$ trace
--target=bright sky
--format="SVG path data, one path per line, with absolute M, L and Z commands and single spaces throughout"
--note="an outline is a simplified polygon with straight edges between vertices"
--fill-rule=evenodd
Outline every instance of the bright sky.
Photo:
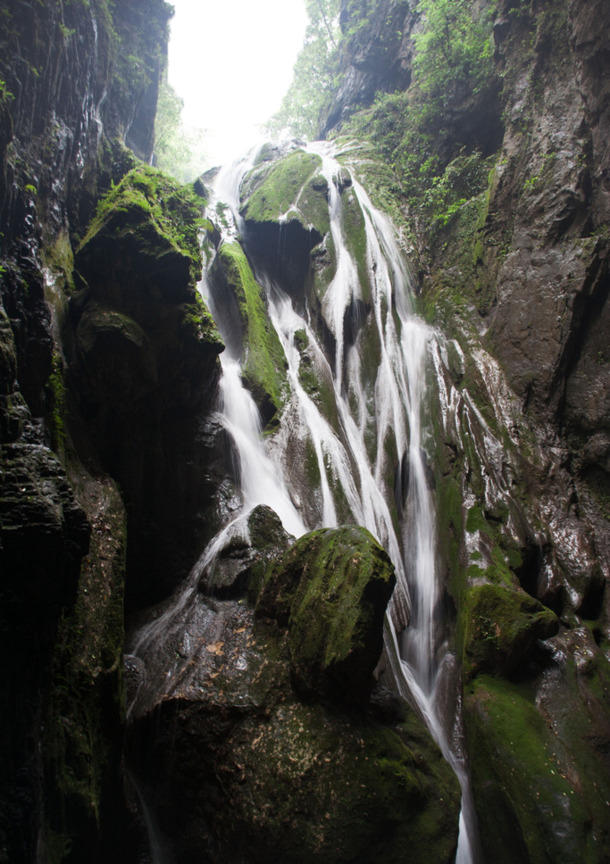
M 176 9 L 171 24 L 168 73 L 170 84 L 185 103 L 183 117 L 185 124 L 205 128 L 210 165 L 224 164 L 244 154 L 262 135 L 258 128 L 278 109 L 292 79 L 292 69 L 304 38 L 306 19 L 304 0 L 169 0 Z

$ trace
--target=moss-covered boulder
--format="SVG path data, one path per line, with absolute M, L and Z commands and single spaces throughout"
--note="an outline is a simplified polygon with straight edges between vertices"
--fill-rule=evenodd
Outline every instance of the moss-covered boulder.
M 307 230 L 315 230 L 322 237 L 330 228 L 327 201 L 328 184 L 324 176 L 319 173 L 322 162 L 319 156 L 298 149 L 290 153 L 264 170 L 258 169 L 246 180 L 245 186 L 246 200 L 241 212 L 245 220 L 252 223 L 287 221 L 297 221 Z
M 154 603 L 171 591 L 177 579 L 187 574 L 205 542 L 206 525 L 202 513 L 211 512 L 210 450 L 217 446 L 200 435 L 201 417 L 210 410 L 219 373 L 218 355 L 224 347 L 196 284 L 202 270 L 198 236 L 202 204 L 193 192 L 155 169 L 143 165 L 134 168 L 100 201 L 97 212 L 74 258 L 81 288 L 70 300 L 69 318 L 75 334 L 68 353 L 67 400 L 72 417 L 71 432 L 77 448 L 120 484 L 125 500 L 129 529 L 127 605 Z
M 527 658 L 537 640 L 550 638 L 558 632 L 559 622 L 555 613 L 521 590 L 487 583 L 470 587 L 465 594 L 461 613 L 464 623 L 464 656 L 465 668 L 473 674 L 484 671 L 496 671 L 506 674 L 514 672 Z
M 266 505 L 259 505 L 235 524 L 229 534 L 223 547 L 218 552 L 208 570 L 201 576 L 200 585 L 207 593 L 216 597 L 227 598 L 243 597 L 247 591 L 257 593 L 257 587 L 264 573 L 265 565 L 270 559 L 278 557 L 289 547 L 294 538 L 285 531 L 277 514 Z
M 244 252 L 238 241 L 223 244 L 218 254 L 213 271 L 214 286 L 213 291 L 214 301 L 222 319 L 229 323 L 229 331 L 226 336 L 229 352 L 241 357 L 243 379 L 259 408 L 264 425 L 274 418 L 277 422 L 283 403 L 283 391 L 286 379 L 286 360 L 279 338 L 268 317 L 264 290 L 257 282 Z
M 111 302 L 118 298 L 124 305 L 126 297 L 112 293 L 117 283 L 110 277 L 119 270 L 125 271 L 128 266 L 136 278 L 130 292 L 130 302 L 136 303 L 138 291 L 148 287 L 147 293 L 170 292 L 175 296 L 183 293 L 182 300 L 188 300 L 188 286 L 193 287 L 201 275 L 201 255 L 198 235 L 202 214 L 202 202 L 189 187 L 182 186 L 163 172 L 145 165 L 137 165 L 99 202 L 97 211 L 77 252 L 75 263 L 78 271 L 90 282 L 105 285 L 107 299 Z M 100 259 L 99 248 L 104 241 L 112 245 L 112 254 Z
M 608 729 L 603 716 L 603 703 L 608 695 L 608 675 L 603 676 L 603 691 L 596 694 L 571 674 L 569 681 L 552 665 L 547 674 L 547 685 L 541 700 L 530 683 L 511 683 L 501 678 L 481 675 L 467 687 L 465 695 L 466 724 L 474 792 L 484 857 L 505 864 L 521 861 L 537 864 L 551 864 L 556 861 L 601 863 L 608 861 L 608 792 L 610 787 L 604 752 L 607 747 Z M 587 706 L 580 701 L 581 694 L 586 694 Z
M 313 533 L 298 541 L 265 578 L 257 615 L 241 602 L 206 599 L 198 590 L 157 628 L 149 628 L 147 647 L 131 660 L 134 674 L 133 703 L 129 733 L 130 766 L 164 843 L 176 860 L 270 864 L 278 859 L 293 864 L 322 860 L 328 864 L 434 862 L 449 864 L 455 856 L 460 795 L 458 782 L 418 716 L 379 686 L 365 699 L 381 645 L 382 617 L 393 579 L 392 566 L 382 550 L 364 529 L 346 528 Z M 357 706 L 347 701 L 357 690 L 361 701 Z M 343 690 L 339 700 L 332 688 Z M 312 649 L 308 652 L 308 628 Z
M 288 628 L 291 671 L 296 685 L 307 694 L 328 695 L 350 701 L 361 701 L 369 695 L 373 672 L 382 650 L 382 625 L 384 613 L 395 583 L 394 569 L 387 555 L 366 529 L 354 526 L 345 526 L 338 529 L 321 529 L 299 539 L 269 570 L 265 577 L 256 608 L 258 617 L 267 617 Z
M 330 228 L 328 205 L 328 182 L 320 172 L 322 162 L 320 156 L 296 149 L 273 160 L 261 162 L 245 179 L 242 189 L 243 204 L 241 210 L 245 223 L 245 244 L 255 263 L 277 280 L 284 289 L 296 296 L 302 295 L 309 273 L 309 258 L 311 250 L 320 243 Z

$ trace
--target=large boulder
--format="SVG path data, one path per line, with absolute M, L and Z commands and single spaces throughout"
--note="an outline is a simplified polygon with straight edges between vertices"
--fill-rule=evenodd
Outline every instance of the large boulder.
M 68 397 L 73 416 L 72 431 L 79 452 L 94 460 L 120 484 L 126 505 L 129 531 L 127 604 L 131 606 L 155 602 L 170 593 L 177 579 L 189 573 L 209 529 L 203 514 L 211 509 L 210 500 L 213 490 L 210 450 L 217 456 L 219 447 L 201 433 L 202 417 L 210 411 L 219 372 L 217 357 L 224 348 L 211 317 L 195 286 L 201 269 L 198 229 L 203 202 L 191 191 L 155 169 L 142 166 L 132 169 L 102 202 L 75 256 L 76 268 L 87 286 L 71 299 L 70 315 L 75 334 L 68 378 Z
M 336 529 L 320 529 L 298 540 L 267 573 L 257 604 L 257 616 L 271 618 L 281 626 L 287 626 L 289 635 L 290 667 L 296 684 L 307 694 L 340 696 L 348 701 L 359 701 L 368 697 L 374 669 L 381 653 L 383 616 L 395 583 L 394 569 L 387 555 L 366 529 L 352 526 Z
M 206 598 L 199 588 L 144 628 L 134 640 L 139 656 L 127 659 L 132 683 L 129 757 L 133 776 L 155 825 L 158 843 L 178 860 L 220 862 L 241 860 L 261 864 L 281 859 L 291 864 L 365 862 L 450 862 L 455 854 L 459 805 L 459 784 L 417 715 L 377 685 L 371 696 L 372 672 L 380 654 L 384 610 L 393 585 L 393 569 L 384 551 L 363 528 L 349 527 L 306 534 L 266 569 L 256 613 L 242 602 Z
M 320 172 L 322 162 L 320 157 L 298 148 L 284 155 L 272 153 L 273 159 L 263 158 L 246 177 L 242 189 L 242 214 L 245 224 L 244 238 L 246 246 L 255 263 L 279 282 L 285 290 L 297 297 L 302 295 L 309 274 L 309 258 L 311 250 L 321 242 L 330 229 L 328 206 L 328 182 Z

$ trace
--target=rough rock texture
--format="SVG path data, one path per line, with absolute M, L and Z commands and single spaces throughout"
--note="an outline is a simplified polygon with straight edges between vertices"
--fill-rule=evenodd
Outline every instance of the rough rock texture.
M 265 575 L 256 608 L 257 615 L 273 619 L 281 626 L 289 626 L 290 667 L 295 685 L 306 694 L 343 696 L 346 700 L 356 702 L 368 698 L 373 672 L 381 652 L 383 615 L 395 584 L 393 567 L 386 554 L 364 529 L 346 527 L 338 529 L 322 529 L 299 540 Z
M 197 591 L 135 636 L 139 658 L 128 658 L 133 696 L 129 734 L 131 767 L 155 822 L 161 849 L 166 844 L 180 860 L 269 862 L 277 859 L 304 864 L 318 858 L 328 862 L 451 861 L 455 850 L 459 794 L 455 779 L 413 712 L 402 714 L 392 696 L 377 687 L 370 697 L 371 669 L 380 652 L 383 608 L 392 588 L 392 568 L 386 555 L 365 530 L 349 527 L 305 535 L 265 575 L 256 613 L 238 602 L 211 600 Z M 314 613 L 317 620 L 313 654 L 303 637 L 303 627 L 311 627 Z M 329 687 L 327 683 L 342 671 L 350 685 Z M 361 697 L 358 711 L 351 707 L 356 686 Z M 349 661 L 364 660 L 368 667 L 359 672 Z M 319 578 L 307 583 L 307 573 L 317 566 Z M 303 680 L 308 683 L 308 698 L 302 702 Z
M 198 201 L 154 169 L 140 167 L 132 170 L 103 202 L 75 256 L 75 267 L 88 286 L 70 301 L 70 319 L 75 332 L 68 383 L 71 399 L 83 421 L 79 434 L 86 435 L 84 445 L 121 486 L 127 510 L 129 538 L 127 600 L 131 607 L 153 603 L 170 593 L 177 581 L 188 573 L 201 548 L 207 530 L 204 513 L 211 496 L 208 474 L 209 450 L 198 440 L 203 417 L 208 410 L 218 375 L 217 356 L 224 347 L 194 284 L 202 265 L 197 238 Z
M 156 206 L 144 246 L 136 243 L 147 231 L 133 209 L 122 216 L 122 243 L 103 245 L 101 225 L 82 247 L 81 264 L 90 286 L 74 271 L 74 251 L 85 235 L 99 197 L 136 165 L 135 155 L 150 160 L 159 80 L 165 64 L 170 7 L 161 0 L 110 5 L 103 0 L 80 3 L 24 3 L 2 2 L 0 38 L 0 634 L 3 674 L 1 705 L 0 860 L 8 862 L 134 860 L 133 833 L 121 794 L 122 662 L 126 551 L 125 503 L 136 543 L 143 544 L 151 511 L 156 536 L 172 495 L 188 496 L 192 474 L 183 451 L 180 464 L 169 462 L 156 488 L 143 490 L 140 477 L 120 491 L 107 472 L 128 461 L 128 453 L 117 453 L 130 433 L 142 448 L 142 424 L 164 417 L 166 449 L 179 448 L 175 427 L 183 420 L 189 448 L 198 447 L 205 435 L 196 416 L 204 407 L 192 397 L 193 381 L 215 378 L 211 368 L 220 345 L 207 351 L 210 329 L 194 289 L 198 261 L 167 235 L 165 217 L 176 208 Z M 122 484 L 163 459 L 159 446 L 115 476 Z M 152 260 L 159 278 L 153 279 L 144 258 L 156 246 Z M 194 514 L 202 499 L 184 501 Z M 129 303 L 143 287 L 138 309 Z M 180 559 L 173 573 L 191 567 Z M 128 264 L 130 243 L 137 256 Z
M 343 118 L 353 112 L 355 108 L 370 105 L 378 91 L 391 92 L 406 89 L 411 81 L 411 65 L 414 51 L 411 35 L 417 28 L 419 15 L 414 14 L 407 1 L 382 0 L 373 11 L 361 0 L 355 3 L 342 3 L 340 18 L 341 29 L 347 40 L 342 47 L 344 52 L 341 79 L 323 126 L 325 132 L 332 130 Z
M 423 312 L 449 336 L 435 364 L 441 376 L 436 477 L 441 555 L 456 608 L 456 644 L 465 672 L 465 719 L 484 860 L 607 861 L 609 701 L 610 588 L 608 353 L 603 334 L 608 333 L 608 127 L 610 122 L 609 9 L 605 2 L 506 2 L 472 5 L 473 10 L 490 6 L 494 58 L 488 90 L 497 94 L 488 112 L 474 115 L 458 92 L 449 93 L 433 118 L 443 147 L 430 138 L 420 157 L 439 161 L 436 185 L 403 202 L 402 215 L 418 273 Z M 380 83 L 372 64 L 363 68 L 360 58 L 374 55 L 382 15 L 349 2 L 342 4 L 344 21 L 357 35 L 358 51 L 348 39 L 343 78 L 327 127 L 345 121 L 357 104 L 371 103 L 370 81 L 387 94 L 397 90 L 396 60 L 410 61 L 404 46 L 393 45 L 387 78 Z M 397 172 L 394 181 L 399 187 L 408 157 L 400 149 L 423 110 L 412 87 L 401 101 L 388 102 L 388 113 L 370 113 L 366 129 Z M 402 36 L 411 39 L 427 25 L 407 11 Z M 477 143 L 473 130 L 489 122 L 493 135 Z M 386 198 L 393 185 L 369 173 Z M 454 197 L 442 197 L 443 183 Z
M 254 263 L 276 278 L 295 296 L 301 295 L 309 272 L 309 254 L 312 248 L 320 242 L 328 230 L 327 181 L 319 172 L 322 159 L 297 147 L 280 159 L 271 151 L 262 158 L 245 179 L 242 188 L 242 215 L 245 221 L 245 242 L 254 255 Z
M 279 338 L 270 323 L 266 311 L 264 291 L 256 281 L 250 265 L 240 244 L 235 241 L 222 245 L 215 260 L 211 275 L 214 306 L 221 316 L 221 320 L 229 323 L 226 337 L 230 356 L 240 360 L 243 380 L 258 406 L 263 425 L 278 421 L 283 403 L 283 389 L 285 382 L 285 360 Z

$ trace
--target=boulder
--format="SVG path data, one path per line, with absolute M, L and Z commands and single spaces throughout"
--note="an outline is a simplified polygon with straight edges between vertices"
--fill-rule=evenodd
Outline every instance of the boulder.
M 347 527 L 307 534 L 266 569 L 256 613 L 241 602 L 208 599 L 198 591 L 148 627 L 137 658 L 130 661 L 133 688 L 131 718 L 128 731 L 130 768 L 156 827 L 158 843 L 178 860 L 220 862 L 246 860 L 252 864 L 267 864 L 280 858 L 290 864 L 364 862 L 450 862 L 455 854 L 460 793 L 457 781 L 417 715 L 378 685 L 371 699 L 372 672 L 380 654 L 384 610 L 393 586 L 394 571 L 385 553 L 364 529 Z M 268 515 L 260 509 L 254 520 L 269 525 Z M 270 535 L 266 527 L 252 531 L 261 539 Z
M 336 529 L 322 529 L 301 537 L 266 574 L 256 608 L 257 616 L 271 618 L 281 626 L 288 627 L 291 670 L 296 686 L 311 695 L 339 697 L 348 701 L 361 701 L 369 696 L 373 672 L 382 650 L 382 625 L 384 613 L 395 583 L 394 569 L 387 555 L 366 529 L 352 526 Z

